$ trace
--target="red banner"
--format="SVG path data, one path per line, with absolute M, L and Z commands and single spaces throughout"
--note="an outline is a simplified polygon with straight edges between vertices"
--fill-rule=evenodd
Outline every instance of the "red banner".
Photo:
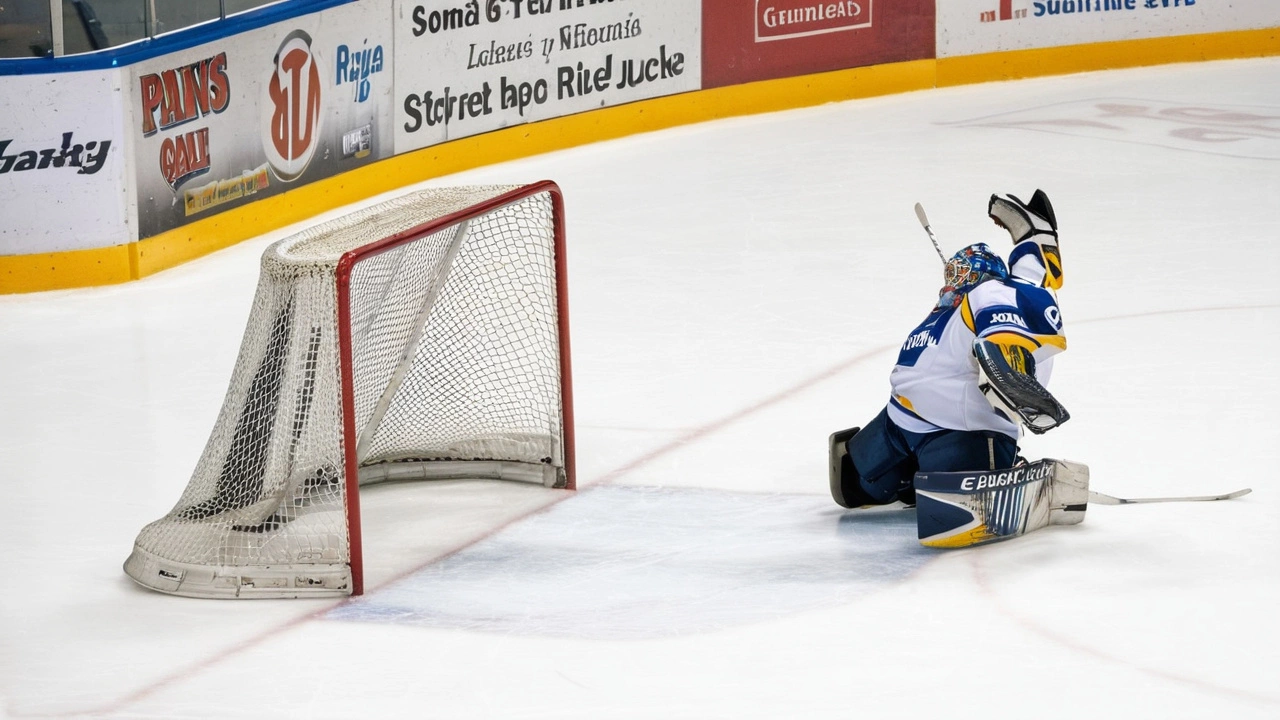
M 703 88 L 707 88 L 870 65 L 930 58 L 935 54 L 935 0 L 703 0 Z

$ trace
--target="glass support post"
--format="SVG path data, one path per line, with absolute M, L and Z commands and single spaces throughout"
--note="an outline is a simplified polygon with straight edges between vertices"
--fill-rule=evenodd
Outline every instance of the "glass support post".
M 63 25 L 62 0 L 49 0 L 50 20 L 50 29 L 53 53 L 54 57 L 60 57 L 65 55 L 65 46 Z

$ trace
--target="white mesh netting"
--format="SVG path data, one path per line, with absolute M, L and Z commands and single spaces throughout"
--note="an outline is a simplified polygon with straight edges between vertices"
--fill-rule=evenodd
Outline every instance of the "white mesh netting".
M 184 493 L 170 514 L 142 529 L 124 569 L 139 583 L 171 593 L 215 596 L 339 594 L 351 591 L 345 452 L 355 452 L 363 482 L 393 477 L 493 477 L 523 479 L 561 486 L 566 482 L 555 233 L 551 193 L 542 190 L 473 218 L 466 218 L 354 262 L 350 270 L 350 348 L 355 437 L 344 438 L 337 272 L 340 257 L 517 189 L 514 185 L 423 190 L 328 222 L 271 245 L 263 255 L 261 277 L 229 390 L 211 436 Z

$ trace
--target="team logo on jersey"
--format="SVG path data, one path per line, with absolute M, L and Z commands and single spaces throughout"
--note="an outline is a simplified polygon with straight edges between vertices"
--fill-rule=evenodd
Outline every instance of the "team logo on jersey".
M 318 57 L 312 52 L 311 37 L 301 30 L 295 30 L 286 37 L 274 58 L 275 66 L 265 87 L 266 99 L 263 114 L 263 145 L 269 162 L 278 177 L 286 182 L 294 180 L 302 175 L 317 150 L 321 123 L 322 87 Z
M 925 349 L 938 344 L 949 319 L 955 312 L 954 308 L 947 308 L 942 311 L 935 311 L 912 333 L 902 345 L 897 363 L 900 366 L 914 366 Z
M 1055 330 L 1061 330 L 1062 324 L 1059 307 L 1051 306 L 1045 309 L 1044 313 L 1044 317 Z
M 991 324 L 1011 324 L 1023 328 L 1027 327 L 1026 323 L 1019 314 L 1011 312 L 999 312 L 991 314 Z
M 937 340 L 932 336 L 930 330 L 923 330 L 910 336 L 904 344 L 902 350 L 907 351 L 937 344 Z

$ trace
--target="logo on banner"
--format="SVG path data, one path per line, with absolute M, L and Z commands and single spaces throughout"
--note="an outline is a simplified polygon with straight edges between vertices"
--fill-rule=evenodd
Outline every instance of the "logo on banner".
M 210 136 L 208 127 L 190 129 L 183 132 L 182 128 L 192 122 L 226 110 L 230 102 L 230 81 L 227 72 L 227 54 L 223 52 L 187 65 L 140 76 L 141 130 L 144 137 L 177 129 L 174 134 L 165 136 L 161 144 L 158 161 L 161 174 L 167 184 L 175 191 L 188 180 L 210 171 Z
M 13 142 L 13 138 L 0 140 L 0 174 L 61 167 L 77 168 L 77 174 L 95 174 L 101 169 L 107 158 L 108 152 L 112 144 L 111 140 L 90 141 L 86 143 L 73 143 L 74 132 L 63 132 L 60 146 L 37 149 L 14 149 L 12 154 L 6 154 Z
M 275 173 L 281 180 L 289 182 L 301 176 L 314 156 L 319 143 L 322 101 L 322 84 L 318 58 L 312 51 L 310 36 L 299 29 L 287 35 L 274 58 L 275 67 L 265 86 L 266 100 L 263 110 L 263 146 L 268 160 Z
M 266 163 L 259 167 L 242 173 L 238 176 L 224 180 L 210 182 L 205 185 L 184 190 L 184 208 L 186 216 L 191 216 L 229 202 L 253 195 L 268 188 L 270 186 Z
M 370 98 L 372 84 L 370 76 L 384 70 L 384 51 L 382 45 L 377 45 L 372 48 L 368 47 L 353 49 L 344 44 L 337 47 L 335 59 L 336 85 L 351 84 L 353 97 L 355 103 L 363 103 Z
M 755 42 L 775 41 L 871 27 L 872 23 L 872 0 L 845 0 L 838 2 L 815 0 L 756 0 L 755 19 Z
M 1036 17 L 1064 15 L 1128 12 L 1171 8 L 1196 7 L 1196 0 L 1044 0 L 1032 2 L 1033 9 L 1030 14 Z M 1001 16 L 988 19 L 989 13 L 983 13 L 983 21 L 1011 19 L 1003 16 L 1003 8 L 1010 0 L 1001 0 Z M 1027 17 L 1027 10 L 1013 10 L 1013 20 Z
M 1025 0 L 1015 3 L 1020 6 L 1016 8 L 1014 0 L 999 0 L 998 7 L 992 10 L 982 11 L 980 18 L 982 23 L 1013 20 L 1026 18 L 1028 14 L 1028 10 Z
M 367 157 L 371 153 L 372 125 L 366 125 L 346 133 L 342 137 L 342 159 L 359 158 Z

